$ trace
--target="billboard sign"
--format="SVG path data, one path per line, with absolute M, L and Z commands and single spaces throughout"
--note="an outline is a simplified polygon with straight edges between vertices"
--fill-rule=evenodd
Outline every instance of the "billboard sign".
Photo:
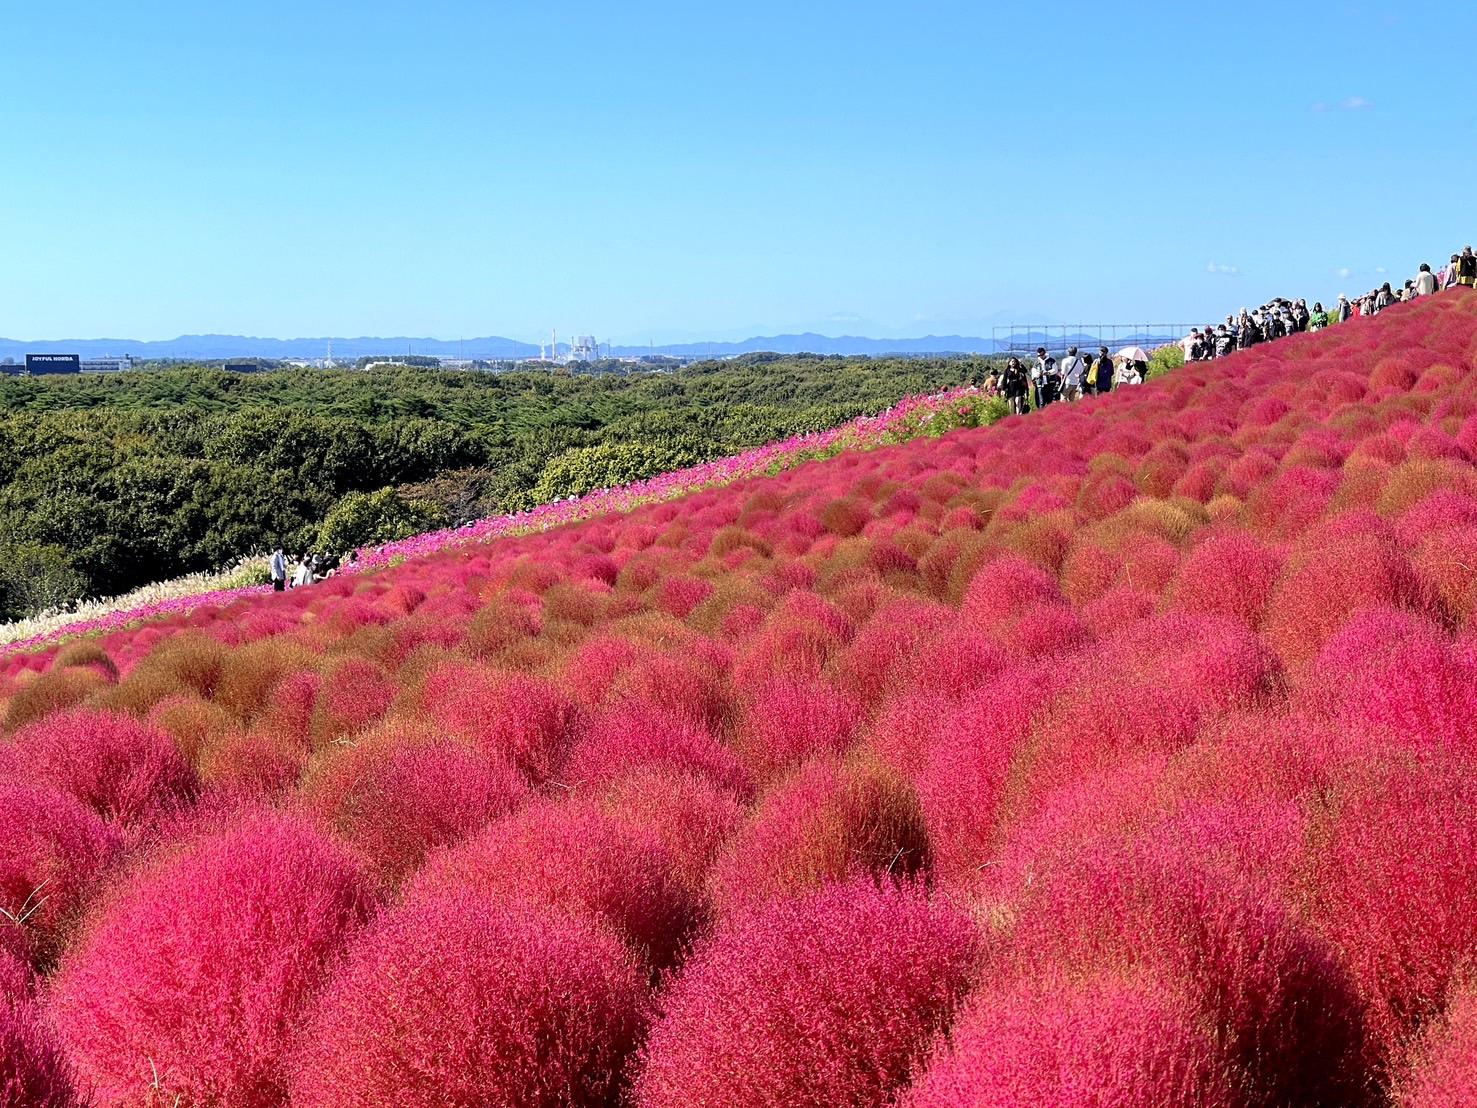
M 81 368 L 79 354 L 26 354 L 25 359 L 26 370 L 30 375 L 65 373 L 79 373 Z

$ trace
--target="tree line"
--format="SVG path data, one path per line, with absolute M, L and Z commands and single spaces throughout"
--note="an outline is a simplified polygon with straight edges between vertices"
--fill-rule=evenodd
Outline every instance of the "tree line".
M 290 550 L 337 551 L 636 480 L 881 410 L 904 396 L 983 379 L 987 363 L 971 359 L 924 360 L 754 355 L 661 373 L 473 373 L 408 367 L 236 374 L 198 366 L 102 375 L 0 379 L 0 618 L 14 618 L 79 595 L 113 595 L 152 581 L 215 568 L 282 542 Z

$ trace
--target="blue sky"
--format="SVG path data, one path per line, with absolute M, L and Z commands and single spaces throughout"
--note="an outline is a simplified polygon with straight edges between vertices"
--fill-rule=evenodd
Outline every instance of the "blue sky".
M 1112 3 L 580 3 L 105 3 L 0 1 L 0 336 L 166 338 L 181 334 L 511 336 L 535 341 L 552 327 L 627 342 L 719 339 L 807 328 L 834 334 L 988 333 L 992 322 L 1031 318 L 1087 322 L 1204 320 L 1277 294 L 1328 298 L 1365 289 L 1476 238 L 1477 105 L 1470 74 L 1477 12 L 1470 0 L 1403 5 L 1335 2 Z

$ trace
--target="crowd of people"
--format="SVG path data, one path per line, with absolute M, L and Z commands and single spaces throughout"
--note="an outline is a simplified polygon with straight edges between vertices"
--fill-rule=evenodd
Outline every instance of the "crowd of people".
M 1470 245 L 1460 253 L 1451 255 L 1449 263 L 1437 272 L 1428 264 L 1422 264 L 1416 276 L 1396 290 L 1390 281 L 1353 300 L 1342 293 L 1330 311 L 1317 301 L 1310 310 L 1305 300 L 1275 299 L 1253 311 L 1243 308 L 1239 316 L 1227 316 L 1224 323 L 1195 330 L 1180 342 L 1188 362 L 1207 360 L 1293 334 L 1318 330 L 1358 317 L 1373 316 L 1390 306 L 1459 286 L 1472 287 L 1477 284 L 1477 256 Z
M 984 383 L 986 393 L 1003 397 L 1009 404 L 1013 413 L 1019 414 L 1058 401 L 1076 401 L 1084 396 L 1110 392 L 1115 385 L 1142 383 L 1147 371 L 1147 361 L 1135 358 L 1121 358 L 1115 361 L 1106 346 L 1100 347 L 1097 355 L 1081 354 L 1076 346 L 1072 346 L 1061 360 L 1051 357 L 1044 346 L 1037 348 L 1035 360 L 1027 367 L 1018 356 L 1010 358 L 1003 367 L 991 370 Z
M 1477 287 L 1477 255 L 1469 245 L 1438 271 L 1423 263 L 1416 276 L 1396 290 L 1389 281 L 1355 300 L 1341 294 L 1331 310 L 1316 301 L 1310 309 L 1306 300 L 1277 298 L 1253 310 L 1243 308 L 1238 315 L 1227 315 L 1223 323 L 1197 328 L 1178 342 L 1187 362 L 1212 360 L 1262 343 L 1305 332 L 1314 332 L 1357 317 L 1374 316 L 1389 306 L 1457 287 Z M 987 392 L 1007 400 L 1013 413 L 1019 414 L 1059 401 L 1076 401 L 1084 396 L 1106 393 L 1118 386 L 1143 383 L 1149 367 L 1143 351 L 1133 347 L 1113 357 L 1105 345 L 1096 354 L 1081 355 L 1075 345 L 1060 360 L 1050 355 L 1045 347 L 1038 347 L 1035 360 L 1028 365 L 1017 357 L 1010 357 L 1003 367 L 992 369 L 983 385 Z
M 357 551 L 341 556 L 328 556 L 312 553 L 291 557 L 284 554 L 283 547 L 275 548 L 269 560 L 269 574 L 274 591 L 279 591 L 311 584 L 318 580 L 334 576 L 339 572 L 346 560 L 350 562 L 357 560 Z

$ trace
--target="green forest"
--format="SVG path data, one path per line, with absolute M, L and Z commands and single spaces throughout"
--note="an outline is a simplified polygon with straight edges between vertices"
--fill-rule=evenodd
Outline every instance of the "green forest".
M 623 483 L 882 410 L 904 396 L 983 379 L 985 361 L 755 355 L 663 372 L 575 374 L 542 371 L 499 374 L 399 367 L 373 370 L 289 370 L 241 375 L 198 366 L 102 375 L 0 378 L 0 618 L 13 618 L 81 595 L 113 595 L 145 583 L 223 566 L 280 542 L 290 551 L 334 552 Z

